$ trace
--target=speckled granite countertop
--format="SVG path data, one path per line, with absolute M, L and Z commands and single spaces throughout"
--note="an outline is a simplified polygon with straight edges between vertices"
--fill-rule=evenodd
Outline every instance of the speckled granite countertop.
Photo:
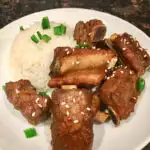
M 0 27 L 2 27 L 14 20 L 23 16 L 37 11 L 55 8 L 68 7 L 80 7 L 85 8 L 94 9 L 110 13 L 120 17 L 132 23 L 138 27 L 142 30 L 148 35 L 150 36 L 150 0 L 0 0 Z
M 149 36 L 150 36 L 150 0 L 0 0 L 0 28 L 1 28 L 7 24 L 25 15 L 35 12 L 43 10 L 55 8 L 70 7 L 76 7 L 93 9 L 102 11 L 110 13 L 120 17 L 128 21 L 138 27 L 142 30 Z M 150 143 L 148 146 L 143 149 L 145 150 L 150 150 Z

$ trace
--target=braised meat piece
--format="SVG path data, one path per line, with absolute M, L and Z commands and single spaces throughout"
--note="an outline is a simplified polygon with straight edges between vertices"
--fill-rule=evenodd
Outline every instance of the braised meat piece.
M 30 123 L 35 125 L 48 118 L 49 114 L 50 102 L 50 98 L 47 96 L 41 96 L 38 94 L 37 93 L 35 88 L 31 85 L 30 81 L 26 80 L 20 80 L 16 82 L 10 82 L 6 83 L 6 94 L 8 99 L 13 105 L 17 110 L 21 111 L 21 112 L 23 115 L 28 121 Z
M 52 77 L 50 81 L 49 82 L 49 86 L 52 87 L 60 87 L 60 86 L 65 84 L 66 85 L 99 85 L 100 82 L 104 79 L 106 74 L 105 70 L 109 67 L 113 67 L 115 64 L 117 60 L 116 54 L 113 51 L 109 50 L 79 49 L 76 48 L 74 49 L 66 47 L 58 47 L 57 49 L 56 47 L 54 54 L 54 58 L 50 68 L 51 69 L 50 76 Z
M 49 81 L 48 85 L 50 86 L 48 87 L 60 87 L 62 85 L 71 85 L 84 86 L 88 86 L 99 85 L 101 81 L 105 78 L 106 73 L 105 71 L 106 67 L 104 66 L 98 69 L 86 70 L 88 69 L 84 70 L 73 72 L 68 73 L 63 76 L 57 77 L 52 77 Z
M 94 19 L 94 20 L 87 21 L 85 24 L 83 21 L 80 21 L 76 24 L 74 32 L 74 38 L 77 42 L 79 44 L 85 44 L 85 43 L 89 45 L 90 45 L 95 42 L 99 42 L 99 41 L 103 40 L 104 37 L 106 33 L 106 27 L 101 20 Z
M 52 63 L 50 67 L 51 70 L 50 75 L 53 76 L 57 76 L 62 75 L 68 72 L 79 71 L 79 70 L 88 69 L 94 69 L 98 68 L 102 66 L 110 63 L 112 59 L 117 59 L 116 55 L 113 51 L 109 50 L 105 50 L 101 49 L 102 50 L 87 49 L 69 48 L 63 47 L 59 47 L 54 50 L 54 58 Z
M 132 38 L 132 36 L 127 33 L 124 33 L 120 35 L 116 34 L 112 35 L 111 38 L 110 38 L 114 47 L 117 51 L 119 55 L 125 64 L 132 69 L 136 71 L 139 75 L 143 75 L 145 71 L 145 70 L 150 64 L 150 57 L 146 51 L 146 50 L 141 47 L 139 43 L 139 42 Z
M 95 107 L 97 109 L 98 104 L 95 99 L 93 103 L 92 100 L 96 98 L 93 96 L 91 92 L 85 89 L 56 89 L 52 94 L 52 107 L 51 112 L 52 110 L 53 119 L 51 127 L 52 135 L 52 142 L 53 150 L 90 150 L 92 149 L 93 137 L 93 116 L 94 118 L 96 112 L 93 108 Z
M 119 68 L 113 72 L 113 73 L 110 78 L 109 76 L 102 86 L 99 91 L 100 91 L 100 99 L 104 102 L 102 103 L 106 104 L 115 117 L 116 121 L 115 120 L 116 124 L 119 124 L 119 120 L 123 119 L 127 119 L 129 117 L 130 113 L 134 111 L 134 107 L 136 103 L 138 94 L 137 92 L 136 85 L 138 78 L 137 74 L 136 74 L 131 70 L 126 67 L 123 68 Z

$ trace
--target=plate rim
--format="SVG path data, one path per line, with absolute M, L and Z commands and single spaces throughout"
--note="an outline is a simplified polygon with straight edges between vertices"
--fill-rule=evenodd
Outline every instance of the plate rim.
M 82 11 L 88 11 L 86 12 L 90 11 L 90 12 L 92 11 L 94 13 L 99 13 L 104 14 L 110 17 L 113 17 L 120 20 L 120 21 L 130 25 L 131 26 L 136 30 L 137 30 L 141 33 L 138 34 L 142 34 L 146 39 L 150 41 L 150 37 L 143 31 L 139 28 L 126 20 L 123 19 L 115 15 L 111 14 L 107 12 L 103 12 L 98 10 L 83 8 L 70 7 L 68 8 L 58 8 L 50 9 L 39 11 L 25 15 L 5 25 L 4 27 L 0 28 L 0 36 L 2 33 L 3 32 L 12 25 L 16 23 L 17 22 L 21 21 L 23 19 L 27 18 L 31 16 L 37 15 L 37 14 L 46 12 L 50 13 L 52 11 L 73 11 L 71 10 L 77 11 L 75 10 Z M 150 142 L 150 133 L 148 137 L 147 136 L 145 140 L 143 140 L 143 142 L 137 146 L 138 147 L 134 149 L 138 150 L 141 149 L 148 145 Z M 0 40 L 4 38 L 2 37 L 1 37 Z

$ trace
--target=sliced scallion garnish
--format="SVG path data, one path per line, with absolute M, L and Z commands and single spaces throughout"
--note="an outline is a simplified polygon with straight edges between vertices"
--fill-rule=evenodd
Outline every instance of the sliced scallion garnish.
M 62 35 L 66 33 L 66 26 L 62 24 L 61 25 L 54 27 L 54 34 L 57 35 Z
M 50 24 L 49 20 L 47 16 L 46 16 L 42 18 L 42 28 L 45 29 L 50 29 Z
M 137 90 L 139 91 L 143 91 L 145 87 L 145 80 L 143 78 L 139 78 L 139 80 L 137 82 Z
M 27 128 L 29 129 L 25 129 L 24 131 L 26 138 L 31 138 L 37 136 L 37 133 L 35 128 Z
M 78 44 L 74 47 L 77 48 L 87 48 L 90 47 L 86 44 Z
M 63 35 L 61 34 L 61 30 L 60 26 L 56 26 L 55 28 L 54 26 L 54 34 L 57 35 Z
M 20 31 L 23 31 L 24 30 L 23 26 L 20 26 Z
M 47 92 L 39 92 L 39 95 L 42 96 L 48 96 Z
M 37 34 L 40 40 L 41 38 L 42 40 L 42 34 L 38 31 L 37 30 Z
M 46 34 L 45 34 L 43 35 L 42 36 L 42 40 L 47 43 L 49 42 L 50 39 L 51 41 L 51 37 Z
M 61 27 L 61 33 L 64 34 L 66 33 L 66 26 L 62 24 L 61 23 L 60 29 Z
M 6 86 L 4 84 L 2 87 L 3 91 L 6 91 Z
M 36 43 L 40 42 L 39 41 L 37 37 L 36 37 L 34 33 L 31 37 L 32 41 Z

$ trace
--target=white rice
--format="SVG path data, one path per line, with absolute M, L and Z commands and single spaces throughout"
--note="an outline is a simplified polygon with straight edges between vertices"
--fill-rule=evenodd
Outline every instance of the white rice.
M 68 46 L 73 47 L 77 44 L 76 43 L 73 38 L 73 29 L 72 29 L 67 26 L 67 30 L 66 35 L 60 36 L 55 36 L 53 33 L 53 27 L 61 24 L 51 22 L 51 29 L 42 30 L 40 22 L 33 25 L 29 28 L 22 31 L 17 35 L 13 44 L 10 57 L 10 66 L 14 80 L 25 79 L 26 79 L 30 80 L 33 85 L 40 91 L 44 91 L 48 89 L 48 88 L 47 84 L 50 78 L 48 74 L 49 74 L 50 70 L 49 67 L 52 61 L 54 52 L 54 49 L 59 46 Z M 37 31 L 39 31 L 43 34 L 48 34 L 53 39 L 47 43 L 43 42 L 42 40 L 37 44 L 36 44 L 31 40 L 31 36 L 32 34 L 36 34 Z

